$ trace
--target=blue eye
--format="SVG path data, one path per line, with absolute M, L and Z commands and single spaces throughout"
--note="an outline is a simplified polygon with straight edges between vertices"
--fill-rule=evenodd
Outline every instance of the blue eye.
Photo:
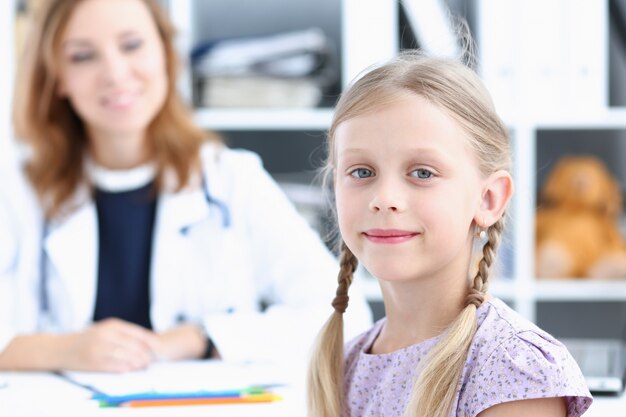
M 71 63 L 80 63 L 89 61 L 94 59 L 96 55 L 93 51 L 83 51 L 72 54 L 70 57 Z
M 140 39 L 132 39 L 124 42 L 121 46 L 122 50 L 129 52 L 132 51 L 139 49 L 143 44 L 143 41 Z
M 352 176 L 358 178 L 368 178 L 374 176 L 374 175 L 373 171 L 366 168 L 358 168 L 356 169 L 349 174 Z
M 434 174 L 429 170 L 424 168 L 420 168 L 411 172 L 411 175 L 417 178 L 422 179 L 427 179 L 432 178 Z

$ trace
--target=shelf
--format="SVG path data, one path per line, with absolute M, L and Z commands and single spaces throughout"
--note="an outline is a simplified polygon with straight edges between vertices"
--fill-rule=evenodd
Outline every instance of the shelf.
M 220 131 L 237 130 L 326 130 L 330 125 L 333 113 L 332 109 L 325 108 L 320 109 L 218 109 L 199 108 L 194 111 L 194 119 L 202 128 Z
M 499 298 L 506 300 L 515 300 L 516 294 L 516 289 L 514 280 L 510 279 L 506 279 L 496 279 L 490 282 L 488 292 L 492 295 Z
M 489 284 L 489 293 L 494 296 L 506 300 L 514 300 L 516 295 L 515 284 L 513 280 L 507 279 L 501 279 L 499 280 L 495 280 Z M 360 281 L 367 300 L 370 301 L 382 301 L 382 294 L 377 280 L 371 277 L 363 277 Z
M 516 126 L 525 126 L 536 129 L 551 129 L 564 130 L 587 129 L 626 129 L 626 107 L 612 107 L 603 109 L 591 110 L 570 111 L 552 115 L 543 113 L 538 114 L 526 115 L 517 114 L 513 115 L 502 114 L 501 116 L 509 127 L 515 129 Z
M 536 282 L 534 294 L 537 301 L 626 301 L 626 281 L 613 281 L 609 282 L 595 281 L 571 281 L 550 280 L 546 281 Z M 491 282 L 489 286 L 489 293 L 499 298 L 506 300 L 515 300 L 517 293 L 516 283 L 513 280 L 503 279 Z M 377 281 L 372 278 L 365 278 L 361 280 L 366 298 L 370 301 L 382 301 L 382 295 Z
M 581 281 L 559 280 L 539 280 L 535 286 L 535 296 L 537 301 L 626 301 L 626 280 L 618 281 Z

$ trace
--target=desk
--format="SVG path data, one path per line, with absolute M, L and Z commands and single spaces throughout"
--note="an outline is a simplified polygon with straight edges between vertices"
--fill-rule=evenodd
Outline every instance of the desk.
M 626 394 L 622 393 L 620 397 L 596 396 L 594 398 L 594 402 L 584 417 L 622 417 L 626 416 Z
M 128 409 L 122 408 L 98 408 L 97 404 L 89 399 L 90 393 L 86 390 L 71 384 L 56 376 L 45 373 L 0 373 L 0 378 L 6 380 L 9 385 L 5 388 L 0 389 L 0 417 L 62 417 L 66 416 L 97 417 L 170 417 L 174 415 L 178 417 L 296 417 L 305 415 L 305 401 L 303 385 L 298 388 L 292 387 L 285 391 L 284 401 L 266 404 L 224 405 Z M 584 417 L 626 417 L 626 394 L 619 397 L 596 397 L 593 404 Z
M 0 378 L 9 384 L 4 388 L 0 388 L 0 417 L 63 417 L 67 416 L 96 417 L 170 417 L 174 415 L 178 417 L 293 417 L 304 416 L 306 412 L 303 381 L 296 382 L 278 390 L 284 399 L 278 402 L 257 404 L 222 405 L 171 407 L 129 408 L 100 408 L 96 402 L 90 399 L 91 394 L 88 390 L 72 384 L 60 377 L 49 373 L 0 373 Z M 124 374 L 115 376 L 124 379 Z M 267 378 L 274 378 L 272 374 Z M 198 366 L 203 366 L 199 361 Z M 301 372 L 296 376 L 301 377 Z

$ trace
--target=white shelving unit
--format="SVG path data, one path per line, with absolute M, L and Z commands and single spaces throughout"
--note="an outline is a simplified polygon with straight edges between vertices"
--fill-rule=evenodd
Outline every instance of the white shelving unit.
M 505 102 L 501 115 L 511 129 L 514 148 L 514 168 L 515 188 L 513 225 L 514 229 L 515 271 L 512 283 L 502 288 L 493 288 L 493 292 L 512 301 L 518 311 L 532 320 L 536 320 L 537 302 L 579 302 L 626 301 L 626 280 L 596 281 L 589 279 L 552 280 L 535 278 L 534 254 L 537 177 L 538 168 L 536 163 L 539 133 L 546 130 L 576 131 L 581 130 L 626 130 L 626 110 L 608 108 L 608 0 L 582 4 L 576 0 L 576 6 L 566 1 L 555 0 L 548 3 L 535 0 L 523 4 L 510 0 L 498 2 L 491 0 L 479 0 L 479 7 L 484 7 L 483 13 L 491 14 L 496 6 L 507 15 L 499 19 L 498 34 L 510 42 L 496 51 L 487 50 L 484 65 L 492 65 L 486 70 L 492 94 L 495 87 L 503 87 L 493 95 L 497 98 L 514 98 L 512 107 Z M 566 91 L 560 104 L 545 104 L 541 100 L 554 100 L 554 92 L 543 93 L 540 88 L 551 89 L 547 81 L 556 77 L 572 82 L 553 89 L 584 90 L 588 87 L 588 100 L 575 99 Z M 572 46 L 566 35 L 550 36 L 552 32 L 584 27 L 586 38 L 596 40 L 584 63 L 587 40 Z M 544 56 L 546 46 L 541 43 L 557 46 L 552 51 L 554 56 L 559 56 L 566 64 Z M 530 12 L 541 9 L 549 16 L 559 16 L 551 23 L 536 21 L 549 18 Z M 514 55 L 503 55 L 503 61 L 494 63 L 493 59 L 504 47 Z M 494 48 L 494 30 L 482 37 Z M 486 26 L 492 24 L 492 20 L 484 18 Z M 499 85 L 505 79 L 510 85 Z M 602 78 L 592 78 L 599 74 Z M 528 47 L 529 43 L 537 48 Z
M 550 301 L 562 302 L 573 301 L 626 301 L 626 281 L 600 282 L 585 280 L 577 281 L 535 280 L 534 275 L 534 223 L 536 184 L 535 168 L 537 133 L 544 129 L 613 129 L 626 131 L 626 110 L 602 108 L 562 112 L 555 111 L 550 113 L 536 111 L 523 99 L 514 110 L 503 108 L 502 116 L 512 131 L 515 168 L 514 174 L 516 189 L 512 207 L 513 249 L 513 272 L 511 277 L 495 279 L 491 284 L 491 293 L 511 302 L 522 314 L 534 320 L 537 302 Z M 342 0 L 341 36 L 342 40 L 342 85 L 344 86 L 367 66 L 388 59 L 398 52 L 398 2 L 391 0 Z M 200 108 L 195 110 L 195 119 L 202 128 L 224 131 L 324 131 L 332 119 L 332 108 L 288 110 L 231 109 L 227 110 Z M 7 140 L 10 136 L 9 121 L 14 58 L 13 17 L 17 0 L 0 0 L 0 62 L 4 63 L 0 76 L 0 89 L 3 93 L 0 102 L 0 151 L 3 155 L 10 146 Z M 189 51 L 194 42 L 192 25 L 195 0 L 170 0 L 164 2 L 173 21 L 179 32 L 178 45 L 181 51 Z M 520 91 L 528 81 L 528 76 L 522 70 L 530 68 L 522 66 L 509 73 L 503 71 L 503 79 L 512 85 L 502 84 L 504 91 Z M 526 39 L 523 28 L 500 26 L 501 36 L 514 43 L 509 48 L 515 51 L 518 44 Z M 181 77 L 180 84 L 185 97 L 191 97 L 191 74 L 187 69 Z M 377 282 L 370 280 L 365 282 L 367 295 L 373 300 L 381 300 Z M 606 11 L 607 0 L 591 2 Z M 491 5 L 502 5 L 501 1 L 480 0 Z M 516 4 L 522 9 L 527 6 L 525 2 Z M 490 47 L 479 43 L 479 47 Z
M 497 26 L 488 38 L 485 45 L 477 44 L 480 52 L 482 47 L 491 48 L 498 37 L 511 43 L 500 53 L 514 60 L 511 66 L 494 71 L 489 75 L 499 77 L 495 86 L 499 89 L 494 96 L 518 95 L 514 107 L 501 106 L 501 115 L 510 129 L 513 142 L 515 193 L 511 208 L 512 218 L 508 226 L 513 228 L 513 277 L 497 277 L 489 284 L 491 293 L 512 303 L 520 313 L 532 320 L 536 320 L 537 302 L 592 302 L 613 301 L 626 302 L 626 279 L 607 282 L 587 279 L 575 280 L 539 280 L 535 278 L 534 255 L 534 232 L 537 182 L 536 175 L 536 162 L 538 133 L 543 130 L 626 130 L 626 109 L 609 109 L 606 104 L 579 108 L 569 104 L 559 107 L 534 106 L 539 98 L 534 101 L 523 93 L 540 65 L 535 62 L 538 58 L 532 55 L 520 58 L 519 53 L 532 54 L 532 50 L 523 50 L 524 42 L 528 41 L 527 31 L 537 29 L 532 25 L 527 28 L 518 23 L 511 25 L 504 24 L 507 17 L 492 16 L 488 23 Z M 545 6 L 544 2 L 535 0 L 522 4 L 513 0 L 479 0 L 480 5 L 489 8 L 489 13 L 507 13 L 510 20 L 535 19 L 528 10 Z M 596 19 L 603 14 L 607 15 L 604 24 L 595 27 L 602 32 L 592 39 L 603 40 L 594 46 L 593 59 L 608 55 L 608 2 L 602 0 L 594 3 L 576 4 L 586 8 L 589 17 Z M 373 280 L 366 280 L 365 290 L 370 299 L 382 300 L 378 284 Z M 550 7 L 563 6 L 563 14 L 570 18 L 573 12 L 565 10 L 572 5 L 553 0 Z M 599 100 L 606 95 L 606 91 L 591 91 L 592 98 Z M 601 59 L 597 66 L 605 71 L 608 80 L 608 64 Z M 607 50 L 604 54 L 599 52 L 603 45 Z M 572 24 L 561 22 L 565 27 Z M 577 89 L 573 84 L 569 89 Z

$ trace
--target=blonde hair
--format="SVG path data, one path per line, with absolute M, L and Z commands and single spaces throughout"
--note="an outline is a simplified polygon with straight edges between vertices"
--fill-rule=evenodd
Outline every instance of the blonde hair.
M 48 219 L 58 215 L 63 205 L 73 194 L 83 179 L 83 162 L 87 141 L 84 124 L 67 99 L 60 97 L 57 93 L 61 36 L 76 6 L 85 0 L 50 0 L 41 4 L 37 9 L 16 79 L 16 86 L 13 99 L 13 123 L 17 136 L 29 146 L 32 153 L 26 165 L 26 172 L 43 206 Z M 163 46 L 168 80 L 168 91 L 163 106 L 147 128 L 147 134 L 151 141 L 157 166 L 156 186 L 161 189 L 163 182 L 163 174 L 166 167 L 172 167 L 178 179 L 178 187 L 182 188 L 189 180 L 193 168 L 199 169 L 199 148 L 208 135 L 193 124 L 190 113 L 177 94 L 176 81 L 179 63 L 173 42 L 175 31 L 164 12 L 155 0 L 142 0 L 153 17 Z
M 324 169 L 326 176 L 330 176 L 335 166 L 334 138 L 337 127 L 345 121 L 383 107 L 408 92 L 426 98 L 453 118 L 465 132 L 481 173 L 486 176 L 499 170 L 511 171 L 510 146 L 507 129 L 496 113 L 491 98 L 476 74 L 462 63 L 448 59 L 428 57 L 416 52 L 405 52 L 387 63 L 366 73 L 345 91 L 338 102 L 328 136 L 328 156 Z M 487 229 L 487 241 L 484 245 L 476 274 L 468 288 L 466 306 L 445 332 L 442 338 L 421 363 L 425 364 L 413 388 L 405 413 L 406 417 L 448 417 L 454 402 L 462 370 L 477 326 L 476 309 L 483 303 L 488 284 L 489 270 L 493 264 L 504 226 L 504 216 Z M 344 406 L 343 367 L 342 314 L 346 306 L 338 302 L 338 297 L 347 300 L 347 293 L 357 261 L 346 245 L 342 243 L 341 262 L 351 264 L 350 269 L 342 266 L 339 276 L 339 286 L 334 304 L 336 310 L 321 331 L 315 346 L 308 374 L 308 417 L 339 417 Z

